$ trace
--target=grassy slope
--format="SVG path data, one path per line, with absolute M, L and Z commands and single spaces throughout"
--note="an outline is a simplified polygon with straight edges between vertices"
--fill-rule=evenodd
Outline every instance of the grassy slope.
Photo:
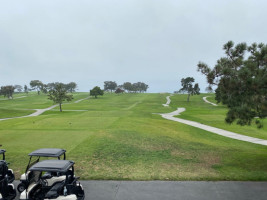
M 122 95 L 106 95 L 97 99 L 89 99 L 76 104 L 68 104 L 63 106 L 63 110 L 89 110 L 80 112 L 76 111 L 61 112 L 51 110 L 38 117 L 19 119 L 14 119 L 0 122 L 0 140 L 7 152 L 7 158 L 17 175 L 23 172 L 28 160 L 27 154 L 33 150 L 45 147 L 57 147 L 67 149 L 67 157 L 76 161 L 76 173 L 84 179 L 115 179 L 148 180 L 154 179 L 167 180 L 267 180 L 267 147 L 233 140 L 175 122 L 166 120 L 153 113 L 164 113 L 173 111 L 177 103 L 172 103 L 173 107 L 165 108 L 161 104 L 166 102 L 166 94 L 124 94 Z M 52 102 L 47 102 L 46 97 L 40 97 L 34 96 L 30 103 L 31 105 L 37 97 L 44 103 L 40 107 L 49 107 Z M 22 105 L 16 105 L 17 109 L 26 106 L 34 108 L 23 101 Z M 78 94 L 80 98 L 84 98 L 88 94 Z M 174 96 L 173 101 L 179 97 Z
M 34 109 L 44 109 L 54 104 L 51 100 L 48 100 L 47 95 L 43 94 L 39 95 L 36 95 L 36 92 L 32 92 L 27 95 L 23 93 L 13 95 L 14 99 L 10 100 L 6 99 L 1 96 L 0 101 L 0 118 L 6 118 L 23 116 L 28 115 L 36 111 L 32 110 Z M 75 93 L 74 96 L 75 100 L 81 99 L 87 96 L 87 94 L 85 93 Z M 26 96 L 27 97 L 15 99 L 18 97 L 22 96 Z

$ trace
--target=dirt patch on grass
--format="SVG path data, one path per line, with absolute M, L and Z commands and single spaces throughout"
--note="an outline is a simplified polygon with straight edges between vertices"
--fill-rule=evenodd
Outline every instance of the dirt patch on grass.
M 221 162 L 221 157 L 219 155 L 212 153 L 206 153 L 202 155 L 201 155 L 199 159 L 200 162 L 200 166 L 207 168 L 211 168 L 213 165 L 220 164 Z
M 191 159 L 192 157 L 192 155 L 188 152 L 181 151 L 177 149 L 171 151 L 171 156 L 176 157 L 181 157 L 187 159 Z

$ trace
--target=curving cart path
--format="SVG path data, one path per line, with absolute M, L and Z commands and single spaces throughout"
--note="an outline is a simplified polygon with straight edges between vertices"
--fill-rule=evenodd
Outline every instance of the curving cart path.
M 171 95 L 166 97 L 167 102 L 165 103 L 167 104 L 161 104 L 165 107 L 168 107 L 171 101 L 170 98 L 170 96 L 174 96 L 173 95 L 172 93 Z
M 191 126 L 205 130 L 210 132 L 213 133 L 230 138 L 248 142 L 267 146 L 267 140 L 251 137 L 239 134 L 221 129 L 206 125 L 196 122 L 188 120 L 182 119 L 175 117 L 174 116 L 178 115 L 186 110 L 185 108 L 178 108 L 177 110 L 170 113 L 160 114 L 163 118 L 174 121 L 178 122 Z M 170 104 L 168 102 L 166 103 Z
M 203 99 L 205 102 L 210 104 L 214 106 L 218 106 L 218 105 L 207 100 L 207 97 L 210 97 L 208 96 L 204 97 L 203 98 Z

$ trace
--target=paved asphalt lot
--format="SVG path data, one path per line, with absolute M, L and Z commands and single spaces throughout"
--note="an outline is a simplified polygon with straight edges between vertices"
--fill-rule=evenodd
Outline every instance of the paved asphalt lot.
M 86 193 L 86 200 L 267 200 L 267 182 L 244 182 L 220 181 L 216 182 L 196 181 L 81 181 L 82 184 Z M 15 187 L 19 182 L 15 181 Z M 15 198 L 19 200 L 19 197 Z

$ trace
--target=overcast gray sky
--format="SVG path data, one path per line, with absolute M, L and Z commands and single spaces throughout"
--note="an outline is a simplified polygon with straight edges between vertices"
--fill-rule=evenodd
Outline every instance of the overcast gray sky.
M 250 43 L 255 42 L 267 43 L 267 28 L 266 24 L 267 14 L 267 0 L 189 0 L 185 1 L 175 0 L 73 0 L 9 0 L 0 2 L 0 85 L 14 84 L 29 85 L 30 80 L 40 80 L 45 83 L 52 82 L 62 82 L 67 83 L 73 81 L 77 83 L 79 91 L 88 91 L 96 85 L 103 87 L 103 82 L 108 80 L 115 81 L 119 84 L 127 81 L 134 82 L 142 81 L 149 85 L 149 92 L 172 92 L 180 88 L 180 79 L 189 76 L 194 77 L 199 84 L 203 92 L 207 85 L 205 77 L 196 71 L 198 62 L 203 61 L 212 66 L 216 63 L 216 60 L 223 56 L 222 45 L 232 39 L 235 43 L 244 42 Z

